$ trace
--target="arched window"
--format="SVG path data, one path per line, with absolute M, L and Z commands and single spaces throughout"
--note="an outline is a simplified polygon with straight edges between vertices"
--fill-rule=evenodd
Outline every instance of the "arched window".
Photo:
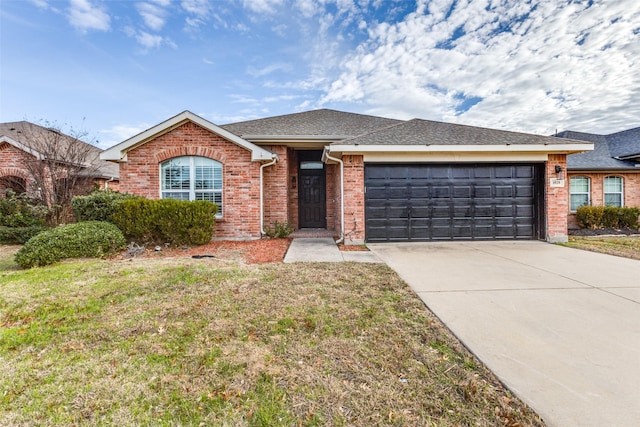
M 185 200 L 206 200 L 216 203 L 218 207 L 217 217 L 222 216 L 222 164 L 214 160 L 202 157 L 187 156 L 170 159 L 160 164 L 161 182 L 161 197 Z
M 604 202 L 605 206 L 622 207 L 624 199 L 623 196 L 623 178 L 615 176 L 609 176 L 604 178 Z
M 590 205 L 590 180 L 588 177 L 580 176 L 570 177 L 570 211 L 576 211 L 580 206 Z

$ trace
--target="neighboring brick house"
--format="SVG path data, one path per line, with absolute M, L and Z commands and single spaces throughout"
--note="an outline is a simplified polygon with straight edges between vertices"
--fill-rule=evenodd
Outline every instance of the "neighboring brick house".
M 70 157 L 64 158 L 64 152 L 74 148 L 68 148 L 76 144 L 79 148 L 77 158 L 81 158 L 88 163 L 80 166 L 87 170 L 89 182 L 81 192 L 89 191 L 94 188 L 107 188 L 118 189 L 119 168 L 112 163 L 101 160 L 99 156 L 102 150 L 94 146 L 81 141 L 52 128 L 48 128 L 25 121 L 16 122 L 0 123 L 0 197 L 4 197 L 8 188 L 18 193 L 36 194 L 38 185 L 33 180 L 33 176 L 27 163 L 41 160 L 54 152 L 61 152 L 61 164 Z M 48 150 L 47 143 L 59 145 L 55 150 Z
M 187 110 L 103 152 L 101 159 L 120 163 L 120 190 L 152 198 L 170 197 L 191 200 L 211 200 L 220 206 L 216 228 L 216 238 L 258 238 L 276 221 L 290 223 L 295 229 L 318 228 L 331 230 L 348 244 L 378 241 L 404 241 L 470 239 L 536 239 L 564 242 L 567 238 L 568 186 L 563 180 L 567 155 L 592 149 L 592 143 L 415 119 L 407 121 L 323 109 L 218 126 Z
M 578 207 L 583 205 L 604 206 L 619 206 L 640 207 L 640 127 L 607 135 L 603 135 L 570 131 L 564 131 L 555 135 L 560 138 L 588 141 L 594 144 L 594 150 L 592 151 L 568 156 L 567 168 L 570 185 L 569 227 L 578 227 L 575 212 Z

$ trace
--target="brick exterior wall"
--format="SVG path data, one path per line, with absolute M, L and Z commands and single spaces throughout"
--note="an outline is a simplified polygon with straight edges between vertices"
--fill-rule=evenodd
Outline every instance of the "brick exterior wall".
M 562 154 L 550 154 L 547 162 L 545 166 L 545 195 L 546 217 L 546 240 L 550 242 L 566 242 L 568 238 L 567 219 L 569 207 L 568 184 L 566 169 L 566 155 Z M 564 187 L 550 187 L 550 179 L 558 177 L 555 171 L 556 164 L 562 167 L 562 177 L 566 179 Z
M 288 154 L 288 169 L 287 180 L 285 184 L 288 189 L 288 198 L 287 202 L 288 210 L 288 220 L 290 225 L 295 229 L 299 228 L 298 192 L 299 181 L 298 178 L 298 156 L 296 150 L 290 148 L 287 150 Z
M 120 164 L 120 189 L 124 192 L 128 192 L 153 199 L 160 198 L 160 165 L 163 161 L 180 156 L 200 156 L 212 159 L 222 163 L 223 175 L 223 217 L 216 221 L 216 238 L 260 238 L 260 203 L 259 183 L 260 163 L 251 161 L 251 152 L 238 146 L 215 134 L 193 123 L 189 122 L 170 131 L 128 152 L 127 157 L 128 161 Z
M 629 207 L 640 207 L 640 172 L 591 173 L 577 173 L 569 172 L 569 178 L 579 176 L 590 178 L 590 201 L 593 206 L 604 206 L 604 178 L 611 176 L 623 177 L 623 205 Z M 578 228 L 575 212 L 569 212 L 568 219 L 570 228 Z
M 30 182 L 29 175 L 24 165 L 23 160 L 26 153 L 21 150 L 8 143 L 0 143 L 0 196 L 4 196 L 7 186 L 2 178 L 10 179 L 15 178 L 23 179 L 28 188 Z
M 355 245 L 364 243 L 365 236 L 364 207 L 364 159 L 362 155 L 346 155 L 342 157 L 344 164 L 344 187 L 345 201 L 344 205 L 345 213 L 345 231 L 344 229 L 345 244 L 351 244 Z
M 287 184 L 288 172 L 290 163 L 288 158 L 289 154 L 289 150 L 284 146 L 262 146 L 278 155 L 278 162 L 274 165 L 263 168 L 264 190 L 264 227 L 272 227 L 275 221 L 281 222 L 290 222 L 287 208 L 287 204 L 289 193 Z

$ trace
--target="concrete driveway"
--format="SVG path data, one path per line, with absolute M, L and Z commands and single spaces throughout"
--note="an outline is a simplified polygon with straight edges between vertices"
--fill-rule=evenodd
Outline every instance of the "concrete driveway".
M 510 242 L 472 242 L 369 244 L 369 248 L 392 268 L 409 284 L 425 303 L 454 333 L 481 360 L 517 395 L 534 409 L 551 426 L 640 426 L 640 261 L 576 250 L 539 242 Z

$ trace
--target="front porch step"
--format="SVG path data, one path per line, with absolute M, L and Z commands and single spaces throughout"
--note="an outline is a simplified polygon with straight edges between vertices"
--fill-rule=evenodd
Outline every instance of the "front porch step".
M 294 231 L 289 237 L 296 238 L 329 238 L 327 237 L 337 238 L 339 234 L 335 231 L 329 230 L 322 228 L 305 228 Z

